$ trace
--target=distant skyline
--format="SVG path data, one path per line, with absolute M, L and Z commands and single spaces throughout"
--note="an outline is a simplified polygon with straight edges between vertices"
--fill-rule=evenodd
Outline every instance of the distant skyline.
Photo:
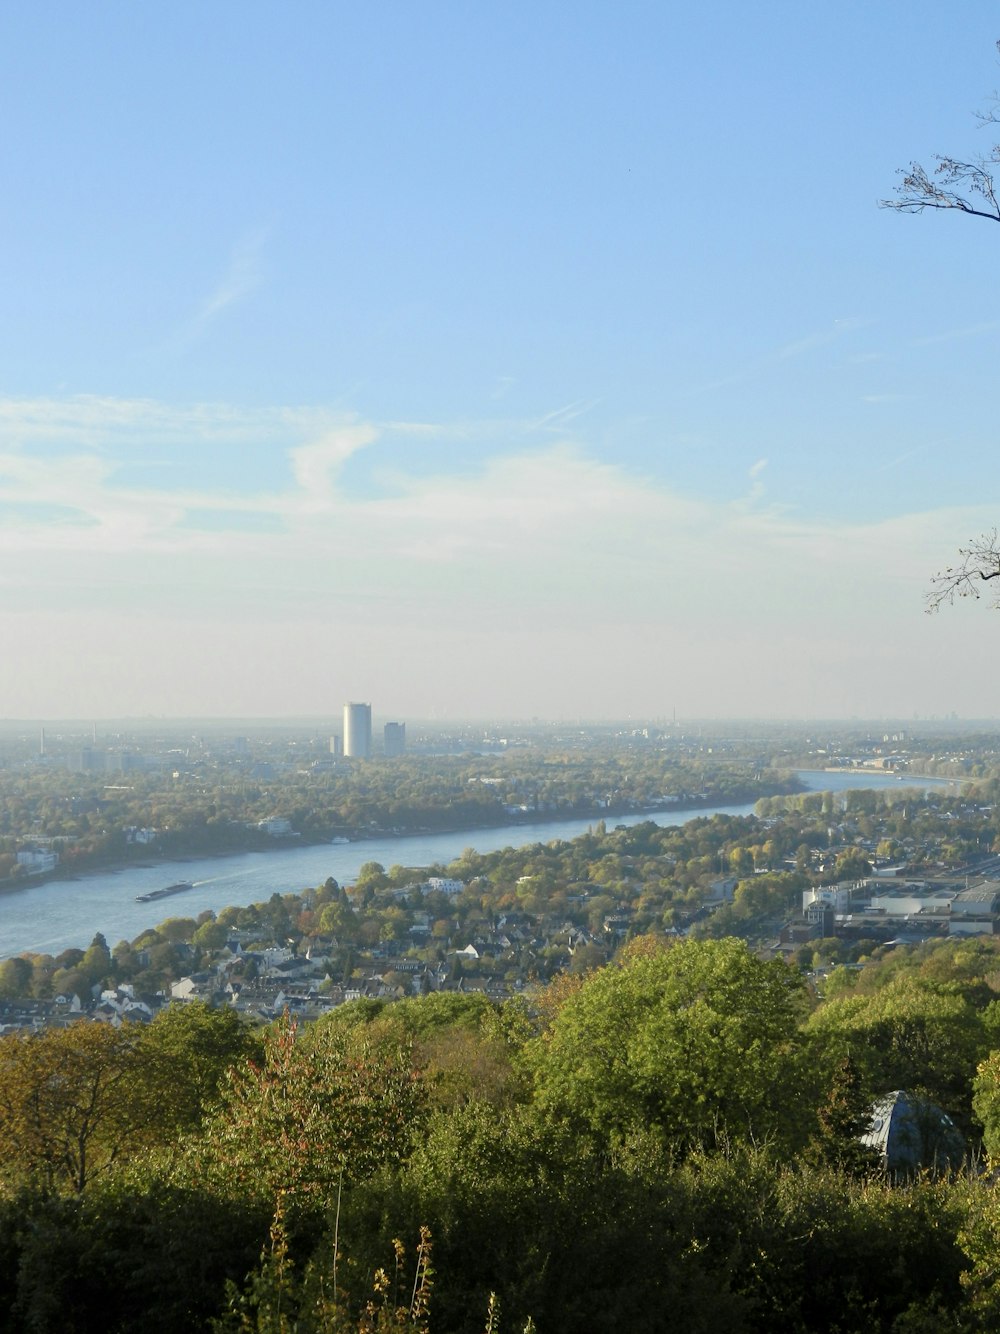
M 924 616 L 921 593 L 963 541 L 1000 522 L 994 395 L 1000 352 L 1000 227 L 950 214 L 904 217 L 877 208 L 909 161 L 988 152 L 993 141 L 975 119 L 1000 83 L 1000 10 L 985 3 L 708 5 L 510 3 L 502 7 L 246 3 L 71 6 L 44 0 L 0 15 L 0 121 L 5 203 L 0 219 L 0 718 L 337 717 L 343 699 L 372 699 L 381 718 L 887 718 L 1000 716 L 1000 615 L 982 602 Z

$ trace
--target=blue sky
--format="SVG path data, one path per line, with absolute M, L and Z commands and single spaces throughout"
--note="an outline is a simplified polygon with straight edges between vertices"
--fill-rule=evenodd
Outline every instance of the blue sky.
M 988 152 L 993 141 L 975 118 L 999 83 L 997 3 L 526 4 L 60 4 L 42 2 L 0 14 L 0 292 L 0 592 L 7 647 L 0 661 L 0 711 L 14 718 L 146 714 L 331 714 L 344 698 L 369 698 L 385 716 L 827 716 L 996 715 L 1000 617 L 980 605 L 925 618 L 920 598 L 929 574 L 1000 515 L 994 397 L 1000 338 L 1000 226 L 947 214 L 910 218 L 876 208 L 908 161 Z

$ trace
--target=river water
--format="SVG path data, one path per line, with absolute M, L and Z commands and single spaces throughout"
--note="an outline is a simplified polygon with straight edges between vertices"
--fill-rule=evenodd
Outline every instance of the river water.
M 383 837 L 336 845 L 283 846 L 272 851 L 170 861 L 83 876 L 78 879 L 56 879 L 0 895 L 0 959 L 24 952 L 57 954 L 68 947 L 85 948 L 98 930 L 112 946 L 121 939 L 131 939 L 170 916 L 197 916 L 201 911 L 267 900 L 273 893 L 296 892 L 321 884 L 330 875 L 346 885 L 352 883 L 364 861 L 419 867 L 448 863 L 469 846 L 483 853 L 507 847 L 570 839 L 587 831 L 599 817 L 391 838 Z M 811 791 L 896 787 L 898 780 L 890 775 L 800 770 L 799 776 Z M 608 827 L 652 821 L 663 826 L 676 826 L 695 818 L 718 814 L 749 815 L 755 803 L 736 805 L 608 817 Z M 150 903 L 136 903 L 136 897 L 181 881 L 193 883 L 193 890 Z M 946 786 L 945 780 L 907 780 L 907 786 Z

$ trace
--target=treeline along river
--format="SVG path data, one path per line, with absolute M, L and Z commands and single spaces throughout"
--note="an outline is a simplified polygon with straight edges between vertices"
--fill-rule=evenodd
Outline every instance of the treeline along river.
M 323 883 L 330 875 L 343 884 L 353 883 L 363 862 L 419 867 L 448 864 L 470 846 L 480 852 L 574 838 L 596 823 L 593 818 L 390 838 L 382 837 L 335 845 L 283 845 L 272 851 L 172 861 L 96 873 L 75 879 L 54 879 L 0 895 L 0 959 L 25 952 L 56 954 L 70 947 L 86 948 L 96 931 L 103 933 L 109 944 L 134 937 L 170 916 L 197 916 L 200 912 L 265 900 L 275 893 L 296 892 Z M 867 773 L 799 771 L 800 780 L 811 791 L 896 787 L 899 781 L 894 776 Z M 752 815 L 755 803 L 702 808 L 611 817 L 609 825 L 633 825 L 650 819 L 665 827 L 716 814 Z M 193 884 L 192 890 L 163 899 L 137 903 L 137 897 L 181 881 Z M 909 786 L 946 786 L 945 780 L 906 780 Z

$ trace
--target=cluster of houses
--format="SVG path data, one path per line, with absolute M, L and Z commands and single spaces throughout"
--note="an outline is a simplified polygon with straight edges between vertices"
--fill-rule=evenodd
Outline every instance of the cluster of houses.
M 18 1030 L 38 1030 L 49 1027 L 66 1027 L 75 1023 L 97 1021 L 119 1027 L 126 1022 L 148 1023 L 165 1002 L 163 995 L 140 995 L 131 984 L 124 983 L 112 989 L 96 989 L 97 994 L 81 998 L 77 993 L 70 996 L 60 995 L 50 1000 L 24 998 L 0 1002 L 0 1034 Z
M 445 941 L 442 949 L 427 949 L 434 941 L 432 914 L 410 909 L 406 935 L 356 949 L 346 976 L 343 951 L 335 937 L 315 936 L 277 942 L 267 926 L 232 927 L 223 945 L 207 954 L 181 942 L 172 946 L 183 974 L 155 995 L 142 990 L 140 981 L 87 995 L 0 1002 L 0 1032 L 97 1020 L 117 1026 L 130 1022 L 149 1022 L 163 1006 L 194 1001 L 230 1006 L 257 1022 L 269 1022 L 287 1010 L 306 1019 L 315 1018 L 340 1005 L 363 998 L 391 1000 L 438 991 L 480 991 L 499 1003 L 524 989 L 530 979 L 569 964 L 577 950 L 590 947 L 605 957 L 628 933 L 632 918 L 626 911 L 608 914 L 602 926 L 593 933 L 569 922 L 544 924 L 526 912 L 512 911 L 479 920 L 460 946 Z M 461 879 L 433 875 L 418 887 L 454 900 L 467 886 Z M 418 888 L 412 884 L 404 889 L 387 889 L 379 893 L 389 904 Z M 139 949 L 135 957 L 140 966 L 149 966 L 149 950 Z M 548 956 L 544 970 L 530 968 L 544 953 Z
M 481 991 L 497 1002 L 508 998 L 515 989 L 490 973 L 469 980 L 455 967 L 453 961 L 478 962 L 483 956 L 474 944 L 452 952 L 450 961 L 433 964 L 396 956 L 392 948 L 376 947 L 364 968 L 355 971 L 349 980 L 338 982 L 330 975 L 333 963 L 323 943 L 309 945 L 300 955 L 292 947 L 258 943 L 251 939 L 258 931 L 237 931 L 204 969 L 182 976 L 165 991 L 154 994 L 138 992 L 132 984 L 124 984 L 83 997 L 60 995 L 48 1001 L 28 998 L 0 1002 L 0 1033 L 16 1030 L 62 1027 L 82 1021 L 99 1021 L 118 1027 L 127 1022 L 148 1023 L 163 1006 L 199 1001 L 215 1006 L 228 1005 L 258 1022 L 269 1022 L 287 1011 L 306 1019 L 316 1018 L 345 1003 L 365 998 L 392 1000 L 439 990 Z

